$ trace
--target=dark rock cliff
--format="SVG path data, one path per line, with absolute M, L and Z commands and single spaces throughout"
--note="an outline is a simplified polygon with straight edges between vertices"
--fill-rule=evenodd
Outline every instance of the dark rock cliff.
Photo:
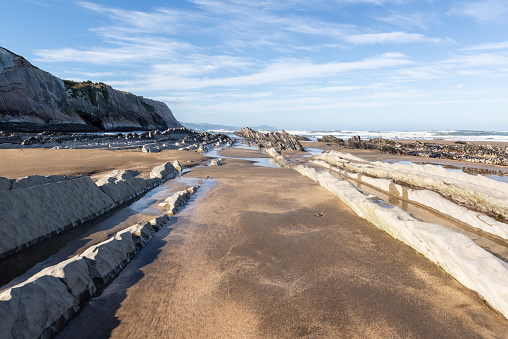
M 60 79 L 32 65 L 24 58 L 0 47 L 0 130 L 16 130 L 31 131 L 48 130 L 71 131 L 91 131 L 95 130 L 114 131 L 146 130 L 163 129 L 181 127 L 180 123 L 175 119 L 171 111 L 164 103 L 116 90 L 106 84 L 87 82 L 80 83 Z

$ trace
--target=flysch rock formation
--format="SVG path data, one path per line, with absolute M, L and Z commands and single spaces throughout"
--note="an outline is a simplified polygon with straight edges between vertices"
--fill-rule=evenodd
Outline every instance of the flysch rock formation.
M 408 213 L 396 206 L 386 204 L 373 196 L 366 196 L 349 183 L 338 179 L 328 172 L 322 173 L 310 168 L 299 165 L 295 168 L 298 172 L 320 183 L 320 185 L 338 197 L 358 215 L 386 232 L 392 236 L 402 241 L 440 266 L 465 286 L 475 291 L 480 295 L 494 308 L 508 318 L 508 265 L 490 253 L 475 244 L 469 237 L 449 229 L 441 225 L 429 223 L 417 220 Z
M 184 190 L 176 192 L 176 193 L 166 199 L 161 203 L 157 206 L 162 210 L 163 210 L 165 214 L 171 216 L 175 214 L 187 203 L 191 196 L 198 190 L 199 186 L 193 186 Z
M 382 162 L 367 162 L 362 159 L 336 151 L 327 151 L 315 157 L 315 158 L 351 172 L 364 174 L 374 177 L 391 179 L 398 183 L 402 183 L 409 186 L 431 190 L 439 193 L 453 201 L 466 206 L 490 213 L 495 216 L 508 220 L 508 184 L 477 175 L 448 171 L 444 168 L 435 165 L 399 164 L 393 164 Z
M 334 143 L 347 148 L 358 149 L 376 149 L 388 154 L 416 156 L 430 158 L 439 158 L 466 161 L 477 163 L 482 163 L 505 166 L 508 166 L 508 147 L 497 147 L 489 145 L 477 145 L 470 142 L 458 141 L 450 145 L 443 145 L 436 142 L 425 142 L 415 141 L 410 143 L 399 140 L 393 140 L 381 138 L 376 138 L 368 140 L 362 140 L 359 136 L 355 136 L 345 141 L 331 135 L 326 135 L 317 140 L 328 143 Z
M 137 224 L 117 233 L 107 240 L 89 248 L 81 254 L 41 271 L 25 281 L 4 291 L 0 295 L 0 338 L 50 338 L 64 326 L 66 322 L 76 315 L 85 304 L 88 299 L 97 295 L 107 284 L 111 282 L 135 255 L 165 224 L 169 219 L 167 215 L 162 215 L 143 224 Z
M 68 131 L 93 131 L 97 130 L 112 131 L 144 130 L 183 127 L 174 117 L 170 109 L 164 103 L 116 90 L 107 85 L 100 83 L 96 84 L 89 82 L 79 83 L 60 79 L 34 66 L 22 57 L 0 47 L 0 130 L 9 130 L 38 131 L 45 130 Z
M 279 151 L 284 150 L 290 150 L 305 151 L 304 147 L 301 145 L 296 136 L 289 134 L 283 130 L 279 133 L 280 132 L 271 132 L 266 134 L 253 130 L 247 127 L 242 127 L 240 131 L 235 131 L 235 134 L 245 139 L 246 141 L 255 143 L 261 148 L 274 148 Z
M 286 166 L 289 164 L 289 160 L 280 153 L 280 151 L 278 151 L 274 148 L 273 147 L 271 148 L 265 148 L 265 153 L 266 153 L 276 160 L 278 164 L 282 167 Z
M 395 183 L 390 179 L 375 178 L 365 175 L 346 171 L 333 166 L 321 160 L 312 160 L 313 164 L 329 169 L 341 175 L 345 178 L 349 178 L 383 191 L 393 196 L 416 203 L 448 216 L 465 224 L 473 228 L 499 237 L 508 240 L 508 224 L 501 222 L 482 213 L 468 209 L 449 200 L 437 193 L 426 189 L 413 189 Z
M 52 176 L 45 179 L 37 175 L 34 180 L 29 177 L 12 181 L 4 178 L 0 178 L 0 186 L 9 187 L 0 191 L 0 258 L 16 253 L 25 248 L 86 221 L 94 218 L 158 185 L 163 181 L 177 177 L 180 172 L 169 162 L 168 162 L 154 168 L 149 179 L 138 178 L 133 175 L 133 171 L 116 170 L 94 183 L 91 178 L 86 176 L 70 179 L 64 176 Z M 32 183 L 30 186 L 21 188 L 14 186 L 18 182 Z M 56 177 L 63 179 L 59 181 L 52 181 Z

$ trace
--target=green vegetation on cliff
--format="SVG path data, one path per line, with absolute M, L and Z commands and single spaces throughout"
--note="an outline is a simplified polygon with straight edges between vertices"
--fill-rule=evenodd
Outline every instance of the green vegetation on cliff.
M 89 99 L 94 106 L 98 106 L 97 99 L 97 94 L 100 93 L 104 99 L 107 104 L 109 101 L 109 95 L 107 85 L 101 82 L 95 83 L 89 80 L 82 82 L 77 82 L 70 80 L 63 80 L 66 90 L 71 90 L 71 97 L 83 97 Z

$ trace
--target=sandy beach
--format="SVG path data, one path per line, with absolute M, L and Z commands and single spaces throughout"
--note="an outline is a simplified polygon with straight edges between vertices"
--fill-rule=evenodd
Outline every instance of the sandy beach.
M 157 153 L 144 153 L 139 150 L 121 150 L 87 149 L 82 150 L 72 149 L 40 149 L 29 148 L 25 149 L 0 149 L 0 176 L 11 178 L 18 178 L 30 175 L 77 175 L 87 175 L 96 180 L 115 169 L 134 169 L 140 172 L 141 177 L 146 177 L 154 166 L 169 161 L 180 160 L 182 167 L 191 167 L 202 161 L 208 159 L 200 153 L 192 151 L 164 150 Z
M 208 157 L 193 151 L 165 151 L 149 154 L 138 151 L 72 150 L 1 150 L 0 175 L 13 178 L 31 174 L 91 174 L 97 179 L 113 169 L 137 169 L 144 175 L 155 165 L 165 161 L 179 160 L 184 166 L 206 165 L 192 168 L 180 180 L 206 181 L 209 188 L 198 191 L 192 204 L 176 215 L 128 265 L 113 282 L 58 334 L 56 338 L 195 337 L 228 338 L 346 337 L 351 338 L 408 337 L 425 338 L 462 337 L 503 337 L 508 331 L 508 321 L 498 312 L 492 309 L 474 292 L 466 288 L 429 260 L 356 215 L 333 195 L 308 178 L 289 168 L 271 168 L 256 166 L 252 161 L 268 156 L 253 149 L 228 148 L 217 153 L 226 160 L 222 166 L 210 167 Z M 360 150 L 351 152 L 370 159 L 386 159 L 394 157 L 376 152 Z M 282 152 L 300 160 L 303 152 Z M 311 143 L 311 147 L 330 148 L 323 144 Z

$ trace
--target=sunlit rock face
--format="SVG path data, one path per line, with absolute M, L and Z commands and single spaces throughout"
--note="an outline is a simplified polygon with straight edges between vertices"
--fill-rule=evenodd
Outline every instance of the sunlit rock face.
M 164 103 L 116 90 L 106 84 L 87 82 L 80 83 L 60 79 L 32 65 L 24 58 L 0 47 L 0 129 L 34 131 L 44 130 L 75 131 L 118 131 L 163 129 L 181 127 L 180 123 L 175 119 L 171 111 Z

